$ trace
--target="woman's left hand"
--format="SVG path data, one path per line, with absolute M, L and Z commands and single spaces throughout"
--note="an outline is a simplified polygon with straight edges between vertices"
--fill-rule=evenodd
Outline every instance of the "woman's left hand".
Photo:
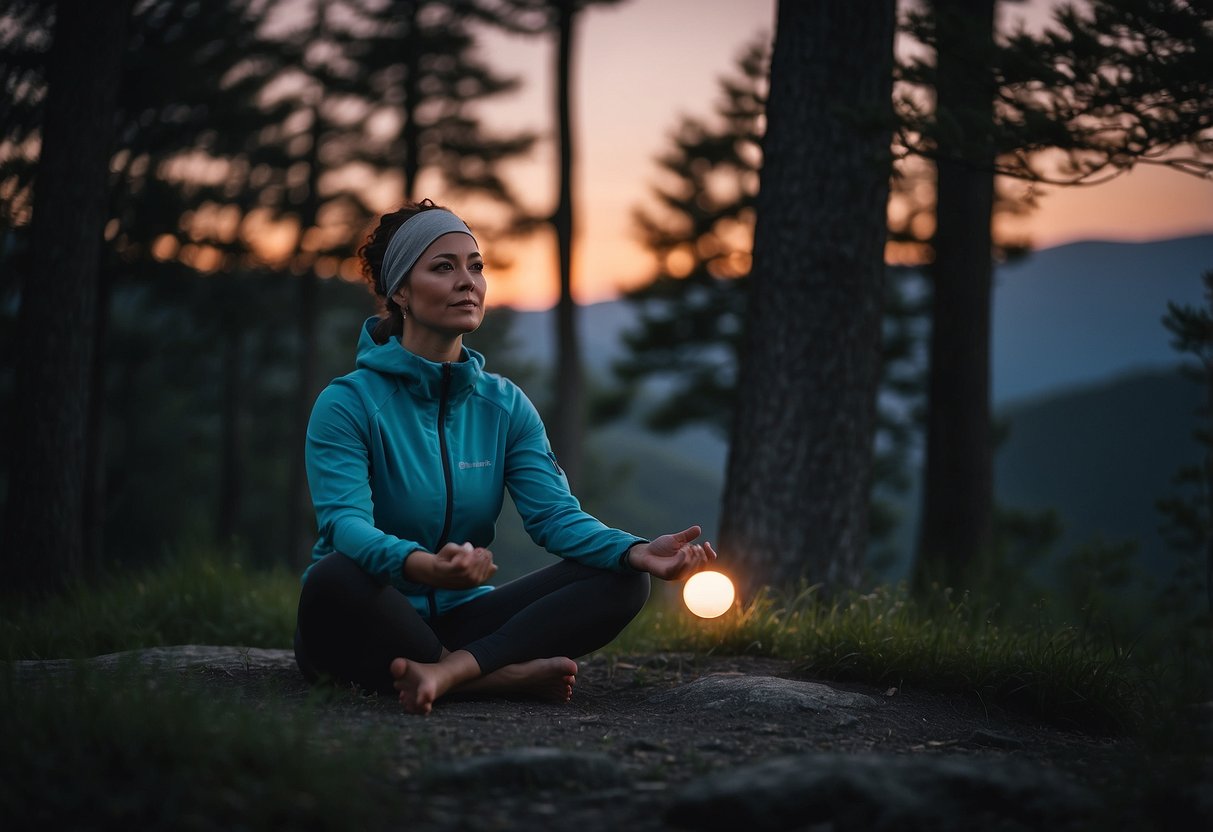
M 709 541 L 702 544 L 692 543 L 702 532 L 700 526 L 693 526 L 681 532 L 663 535 L 647 543 L 640 543 L 630 548 L 627 559 L 630 566 L 638 570 L 647 572 L 659 578 L 669 581 L 681 579 L 703 569 L 718 558 Z

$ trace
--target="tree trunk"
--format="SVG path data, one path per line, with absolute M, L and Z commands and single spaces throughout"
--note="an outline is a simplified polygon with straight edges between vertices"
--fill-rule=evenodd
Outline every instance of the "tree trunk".
M 299 311 L 296 323 L 299 350 L 294 433 L 296 440 L 293 445 L 290 472 L 290 495 L 287 564 L 292 567 L 300 567 L 306 563 L 314 538 L 312 525 L 313 509 L 307 479 L 304 455 L 307 427 L 317 393 L 315 380 L 317 363 L 316 334 L 318 279 L 313 268 L 308 267 L 298 278 Z
M 421 129 L 416 115 L 421 103 L 420 78 L 421 72 L 419 44 L 421 39 L 418 29 L 416 1 L 408 0 L 401 4 L 400 15 L 405 22 L 406 32 L 402 45 L 405 66 L 404 89 L 404 121 L 402 131 L 402 139 L 404 147 L 403 162 L 403 193 L 406 201 L 417 201 L 417 180 L 420 168 Z
M 88 0 L 61 0 L 57 5 L 54 39 L 47 65 L 47 90 L 32 228 L 33 262 L 23 280 L 16 343 L 13 419 L 8 494 L 5 508 L 3 555 L 6 562 L 5 586 L 7 590 L 42 593 L 63 587 L 79 574 L 84 553 L 84 510 L 87 485 L 86 442 L 98 270 L 107 203 L 108 165 L 117 93 L 129 15 L 128 2 L 95 3 Z
M 733 425 L 723 505 L 721 551 L 746 597 L 763 585 L 785 586 L 806 578 L 832 591 L 857 584 L 865 552 L 879 373 L 886 206 L 890 169 L 893 0 L 861 4 L 838 0 L 808 3 L 780 2 L 770 90 L 737 411 Z
M 1206 511 L 1206 520 L 1210 525 L 1206 526 L 1204 546 L 1206 561 L 1206 598 L 1208 606 L 1210 636 L 1213 637 L 1213 447 L 1206 452 L 1204 463 Z M 1206 383 L 1209 388 L 1209 401 L 1206 412 L 1213 415 L 1213 367 L 1206 366 Z
M 216 528 L 216 539 L 220 546 L 230 546 L 238 534 L 242 500 L 241 449 L 242 445 L 240 427 L 242 407 L 242 386 L 241 358 L 243 338 L 243 320 L 239 312 L 233 312 L 225 322 L 220 338 L 222 351 L 221 364 L 222 389 L 220 419 L 220 458 L 219 501 Z M 221 278 L 228 297 L 237 302 L 237 278 L 230 274 Z M 234 311 L 236 305 L 230 304 L 227 308 Z
M 1209 438 L 1204 459 L 1205 536 L 1204 545 L 1206 561 L 1206 598 L 1208 606 L 1210 646 L 1213 647 L 1213 357 L 1206 357 L 1204 363 L 1204 377 L 1206 404 L 1204 415 L 1207 421 L 1204 428 Z M 1213 270 L 1204 274 L 1209 320 L 1213 320 Z M 1213 349 L 1213 343 L 1206 346 Z
M 574 224 L 572 191 L 573 151 L 571 108 L 571 59 L 575 12 L 572 0 L 564 0 L 558 4 L 559 26 L 556 72 L 557 81 L 556 100 L 559 140 L 559 201 L 552 218 L 552 224 L 557 238 L 560 280 L 560 292 L 556 309 L 556 365 L 555 396 L 551 433 L 555 453 L 570 482 L 578 483 L 582 470 L 585 414 L 583 371 L 577 327 L 577 309 L 572 293 L 572 241 Z
M 923 501 L 914 583 L 916 591 L 925 592 L 933 583 L 959 588 L 979 578 L 979 565 L 991 547 L 993 516 L 993 455 L 990 409 L 989 347 L 991 328 L 993 153 L 987 136 L 994 115 L 992 68 L 994 0 L 937 0 L 934 5 L 938 39 L 937 54 L 937 223 L 934 241 L 935 260 L 929 271 L 933 283 Z
M 320 181 L 321 175 L 320 146 L 324 136 L 323 126 L 325 93 L 323 87 L 317 86 L 312 103 L 311 141 L 306 160 L 309 172 L 307 197 L 298 207 L 300 226 L 300 243 L 295 252 L 312 259 L 298 277 L 299 304 L 296 325 L 298 349 L 297 381 L 291 462 L 289 466 L 287 528 L 285 546 L 286 564 L 291 567 L 302 567 L 307 561 L 314 539 L 312 520 L 314 513 L 306 475 L 305 448 L 307 427 L 317 393 L 317 356 L 318 278 L 315 271 L 315 258 L 319 253 L 304 251 L 302 242 L 307 231 L 316 225 L 320 203 Z M 318 2 L 313 40 L 320 41 L 324 35 L 327 7 L 325 0 Z
M 85 575 L 98 575 L 103 564 L 105 541 L 104 535 L 107 495 L 106 456 L 106 393 L 107 365 L 106 354 L 108 346 L 110 323 L 109 307 L 113 289 L 114 275 L 106 265 L 99 261 L 93 347 L 90 369 L 90 390 L 86 434 L 86 490 L 84 509 L 83 570 Z

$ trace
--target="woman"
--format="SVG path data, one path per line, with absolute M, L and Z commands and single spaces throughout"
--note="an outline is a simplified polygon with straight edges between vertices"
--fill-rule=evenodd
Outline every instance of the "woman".
M 365 275 L 385 304 L 386 315 L 364 323 L 354 372 L 333 381 L 316 400 L 307 434 L 305 462 L 320 534 L 301 591 L 295 647 L 299 668 L 310 681 L 326 676 L 371 690 L 396 691 L 406 711 L 425 714 L 448 691 L 525 694 L 567 702 L 578 670 L 573 659 L 606 645 L 630 622 L 648 599 L 650 574 L 666 580 L 683 578 L 717 558 L 710 544 L 694 544 L 701 531 L 697 526 L 648 541 L 606 526 L 580 509 L 557 462 L 535 408 L 515 384 L 483 370 L 484 357 L 462 345 L 463 336 L 476 330 L 483 319 L 486 288 L 482 258 L 470 229 L 456 215 L 427 200 L 384 216 L 360 251 Z M 497 568 L 488 548 L 507 488 L 532 539 L 563 560 L 494 590 L 487 583 Z

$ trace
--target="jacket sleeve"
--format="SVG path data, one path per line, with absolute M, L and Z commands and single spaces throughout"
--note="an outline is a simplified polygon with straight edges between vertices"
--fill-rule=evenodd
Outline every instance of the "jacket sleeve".
M 427 587 L 404 579 L 403 566 L 406 558 L 421 545 L 386 533 L 376 527 L 370 477 L 368 423 L 366 408 L 353 390 L 337 381 L 322 392 L 314 406 L 307 430 L 305 452 L 306 470 L 320 536 L 334 550 L 352 559 L 372 576 L 409 594 L 417 594 Z
M 607 526 L 581 509 L 580 504 L 570 491 L 567 479 L 551 449 L 543 424 L 530 401 L 519 391 L 513 411 L 506 453 L 506 485 L 523 521 L 524 527 L 536 544 L 561 557 L 576 560 L 591 566 L 618 571 L 630 570 L 625 560 L 628 549 L 644 539 Z

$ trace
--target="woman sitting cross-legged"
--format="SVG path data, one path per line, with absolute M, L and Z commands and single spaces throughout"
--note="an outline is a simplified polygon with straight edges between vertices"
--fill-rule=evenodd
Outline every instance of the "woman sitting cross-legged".
M 483 321 L 486 286 L 483 259 L 470 229 L 451 212 L 426 201 L 383 216 L 360 251 L 365 275 L 385 305 L 385 315 L 368 320 L 361 330 L 355 371 L 331 382 L 316 400 L 307 433 L 305 463 L 320 534 L 303 580 L 295 639 L 296 662 L 309 682 L 325 677 L 375 691 L 396 692 L 406 711 L 428 714 L 434 702 L 450 691 L 522 695 L 566 702 L 572 695 L 579 657 L 607 645 L 636 615 L 648 599 L 650 574 L 669 581 L 686 577 L 717 558 L 709 543 L 698 544 L 699 526 L 648 541 L 607 526 L 583 511 L 567 485 L 535 408 L 514 383 L 484 370 L 484 358 L 461 343 Z M 562 560 L 496 588 L 488 584 L 497 568 L 489 547 L 507 489 L 534 541 Z

